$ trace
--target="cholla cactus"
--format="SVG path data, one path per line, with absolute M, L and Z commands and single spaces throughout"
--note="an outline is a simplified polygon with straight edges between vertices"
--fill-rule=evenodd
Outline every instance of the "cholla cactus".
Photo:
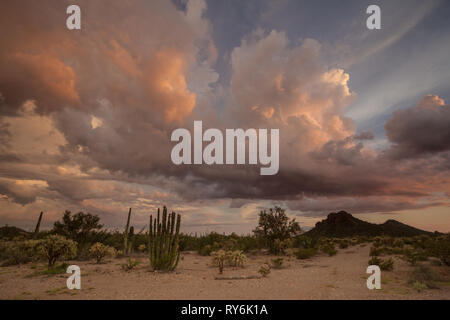
M 263 277 L 265 277 L 269 274 L 270 274 L 271 269 L 270 265 L 266 264 L 262 265 L 258 271 Z
M 77 244 L 75 241 L 68 239 L 63 236 L 57 235 L 50 235 L 40 241 L 40 245 L 39 245 L 43 255 L 48 259 L 48 267 L 52 267 L 58 258 L 69 259 L 75 257 L 77 250 Z
M 246 262 L 246 257 L 242 250 L 236 250 L 234 251 L 228 251 L 227 254 L 228 262 L 231 266 L 236 267 L 244 267 L 244 263 Z
M 148 244 L 150 263 L 154 270 L 160 270 L 173 271 L 177 266 L 180 258 L 179 241 L 179 233 L 181 217 L 173 212 L 168 215 L 166 206 L 163 209 L 162 219 L 160 222 L 160 211 L 158 208 L 157 218 L 153 219 L 150 215 L 149 236 L 149 246 Z
M 91 247 L 89 251 L 91 256 L 95 258 L 97 264 L 101 262 L 104 258 L 108 256 L 111 257 L 115 257 L 116 255 L 116 250 L 112 247 L 103 244 L 99 242 L 98 242 L 91 246 Z
M 219 250 L 211 253 L 212 259 L 212 263 L 219 268 L 219 273 L 221 274 L 223 273 L 224 263 L 225 261 L 228 257 L 227 253 L 223 250 Z

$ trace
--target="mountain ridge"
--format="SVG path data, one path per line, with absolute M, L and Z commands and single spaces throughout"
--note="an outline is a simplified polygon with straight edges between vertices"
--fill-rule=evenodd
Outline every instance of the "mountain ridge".
M 435 233 L 416 228 L 392 219 L 390 219 L 381 224 L 372 223 L 356 218 L 345 210 L 328 214 L 327 218 L 317 222 L 314 228 L 304 233 L 304 235 L 314 237 L 340 237 L 363 236 L 381 236 L 383 235 L 395 237 L 405 237 L 421 235 L 431 235 Z

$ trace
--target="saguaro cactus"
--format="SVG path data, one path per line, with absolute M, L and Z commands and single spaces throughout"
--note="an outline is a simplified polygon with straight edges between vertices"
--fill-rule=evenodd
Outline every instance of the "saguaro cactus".
M 129 210 L 126 227 L 125 226 L 124 239 L 124 248 L 123 252 L 124 254 L 128 254 L 129 249 L 128 246 L 128 242 L 129 228 L 131 213 L 131 208 L 129 208 Z
M 43 214 L 42 210 L 41 212 L 38 219 L 34 233 L 34 237 L 35 235 L 36 237 L 39 232 L 41 222 Z
M 179 242 L 179 233 L 181 216 L 172 212 L 171 214 L 167 214 L 167 208 L 163 206 L 162 221 L 160 218 L 160 209 L 158 209 L 157 218 L 153 219 L 150 215 L 149 234 L 149 255 L 150 263 L 154 271 L 155 270 L 173 271 L 177 266 L 180 257 Z

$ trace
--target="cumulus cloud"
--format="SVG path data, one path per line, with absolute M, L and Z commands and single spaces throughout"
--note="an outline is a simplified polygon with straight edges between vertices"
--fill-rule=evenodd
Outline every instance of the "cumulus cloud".
M 395 158 L 402 158 L 415 157 L 448 151 L 450 150 L 450 105 L 446 105 L 444 100 L 434 95 L 427 95 L 420 100 L 415 107 L 409 109 L 399 110 L 395 111 L 385 125 L 386 135 L 393 144 L 388 153 Z

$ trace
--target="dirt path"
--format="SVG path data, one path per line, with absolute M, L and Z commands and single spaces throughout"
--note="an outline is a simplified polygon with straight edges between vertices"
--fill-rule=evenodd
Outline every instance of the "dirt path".
M 235 280 L 214 280 L 218 273 L 217 269 L 210 267 L 210 257 L 202 257 L 195 253 L 184 252 L 176 273 L 156 273 L 149 271 L 149 263 L 145 256 L 137 258 L 143 262 L 130 272 L 123 271 L 121 266 L 126 259 L 115 259 L 103 264 L 97 265 L 92 262 L 69 262 L 80 266 L 82 275 L 81 280 L 82 290 L 68 290 L 65 285 L 68 274 L 52 275 L 33 275 L 36 271 L 31 264 L 26 265 L 0 268 L 0 299 L 450 299 L 450 286 L 449 282 L 440 284 L 440 289 L 430 289 L 418 292 L 406 284 L 412 267 L 394 256 L 394 272 L 382 271 L 382 290 L 368 290 L 366 286 L 366 272 L 369 248 L 357 246 L 341 250 L 334 257 L 318 256 L 308 260 L 299 260 L 295 258 L 284 258 L 285 269 L 273 270 L 267 278 Z M 271 260 L 271 255 L 249 256 L 245 269 L 225 269 L 224 276 L 245 276 L 258 275 L 257 271 L 262 264 Z M 438 267 L 441 273 L 449 274 L 450 267 Z

